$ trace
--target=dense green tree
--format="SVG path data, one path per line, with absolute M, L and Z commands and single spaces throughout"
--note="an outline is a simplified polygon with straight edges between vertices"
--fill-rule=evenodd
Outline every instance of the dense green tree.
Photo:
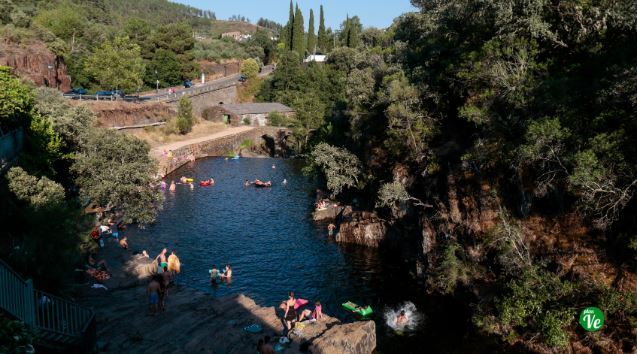
M 3 88 L 0 91 L 0 127 L 9 128 L 26 125 L 29 121 L 29 117 L 34 104 L 34 97 L 31 91 L 16 78 L 11 73 L 11 68 L 0 66 L 0 86 Z
M 294 1 L 290 0 L 289 12 L 289 16 L 288 21 L 283 31 L 281 38 L 284 44 L 284 47 L 289 50 L 293 50 L 294 33 L 294 29 L 295 15 L 293 2 Z
M 352 48 L 356 48 L 360 43 L 360 35 L 362 31 L 362 25 L 358 16 L 351 17 L 347 16 L 346 20 L 341 24 L 340 41 L 342 45 Z
M 87 60 L 85 66 L 86 71 L 104 88 L 119 88 L 128 91 L 135 91 L 142 87 L 145 67 L 140 54 L 140 48 L 127 37 L 117 37 L 112 41 L 103 43 Z
M 162 48 L 158 48 L 154 53 L 152 59 L 147 65 L 144 80 L 148 86 L 154 87 L 156 83 L 156 80 L 159 80 L 159 87 L 168 87 L 178 85 L 182 82 L 181 68 L 181 64 L 178 57 L 174 52 Z
M 318 31 L 318 37 L 317 42 L 319 50 L 323 54 L 327 53 L 327 49 L 329 45 L 330 39 L 327 34 L 326 31 L 324 13 L 323 5 L 320 5 L 320 15 Z
M 192 34 L 192 27 L 184 22 L 161 26 L 157 29 L 152 38 L 155 48 L 170 51 L 177 55 L 181 65 L 180 74 L 182 79 L 190 78 L 198 74 L 198 67 L 194 60 L 194 55 L 193 50 L 195 46 L 195 41 Z
M 132 42 L 138 45 L 141 49 L 141 54 L 144 59 L 150 60 L 153 56 L 154 44 L 152 40 L 152 26 L 147 22 L 138 18 L 131 18 L 125 25 L 123 29 L 123 33 L 130 38 Z
M 82 11 L 67 4 L 66 5 L 49 10 L 41 11 L 34 20 L 35 23 L 49 30 L 59 38 L 63 40 L 67 43 L 69 52 L 74 52 L 78 40 L 84 33 L 88 23 Z
M 310 53 L 315 53 L 317 50 L 317 38 L 315 33 L 314 18 L 314 14 L 312 9 L 311 8 L 310 13 L 309 22 L 307 36 L 307 52 Z
M 310 168 L 317 170 L 324 176 L 327 183 L 327 187 L 334 196 L 340 194 L 345 188 L 357 187 L 361 172 L 361 163 L 355 155 L 345 149 L 337 147 L 324 143 L 319 143 L 311 152 L 309 156 Z
M 153 177 L 157 172 L 156 164 L 149 155 L 149 147 L 148 143 L 131 136 L 103 129 L 93 129 L 89 134 L 88 141 L 78 153 L 72 168 L 76 175 L 76 182 L 80 188 L 81 196 L 86 197 L 104 207 L 110 206 L 122 212 L 124 222 L 129 223 L 136 222 L 145 224 L 155 221 L 156 211 L 164 197 L 158 190 L 149 187 L 153 184 Z

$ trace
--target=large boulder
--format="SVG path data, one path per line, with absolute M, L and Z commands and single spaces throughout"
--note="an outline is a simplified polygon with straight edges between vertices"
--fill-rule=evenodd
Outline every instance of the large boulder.
M 372 321 L 363 321 L 346 324 L 331 327 L 322 335 L 313 341 L 310 349 L 312 353 L 317 354 L 369 354 L 373 352 L 376 347 L 376 338 L 375 323 Z
M 340 224 L 339 231 L 336 236 L 336 242 L 356 244 L 371 247 L 378 247 L 381 242 L 385 240 L 388 227 L 387 223 L 378 217 L 376 213 L 363 211 L 363 212 L 356 211 L 343 216 L 343 220 Z

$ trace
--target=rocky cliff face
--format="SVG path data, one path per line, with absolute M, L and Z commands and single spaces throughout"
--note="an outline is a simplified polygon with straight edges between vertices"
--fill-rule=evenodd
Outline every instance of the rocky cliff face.
M 44 86 L 53 87 L 63 91 L 68 91 L 71 87 L 71 79 L 67 72 L 66 66 L 62 57 L 58 57 L 49 50 L 44 43 L 37 41 L 32 41 L 28 43 L 12 43 L 5 39 L 0 42 L 0 65 L 12 67 L 18 76 L 31 82 L 38 86 Z
M 358 244 L 370 247 L 378 247 L 383 240 L 385 240 L 388 229 L 387 223 L 379 218 L 374 212 L 360 211 L 356 211 L 348 214 L 343 214 L 342 218 L 336 238 L 337 242 Z

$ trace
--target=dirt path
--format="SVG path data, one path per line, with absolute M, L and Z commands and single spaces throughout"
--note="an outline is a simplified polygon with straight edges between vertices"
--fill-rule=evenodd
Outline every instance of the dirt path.
M 204 136 L 171 143 L 166 144 L 157 146 L 151 149 L 151 156 L 159 156 L 164 150 L 169 151 L 178 149 L 189 145 L 217 139 L 243 132 L 249 131 L 255 129 L 254 127 L 250 126 L 240 126 L 236 127 L 232 127 L 219 132 Z

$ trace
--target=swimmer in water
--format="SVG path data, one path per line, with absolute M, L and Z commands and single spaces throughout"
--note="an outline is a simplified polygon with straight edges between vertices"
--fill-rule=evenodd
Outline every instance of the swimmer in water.
M 173 182 L 172 180 L 169 188 L 169 191 L 175 191 L 176 187 L 174 180 Z
M 400 315 L 396 317 L 395 324 L 397 326 L 403 326 L 407 323 L 408 319 L 408 318 L 406 315 L 404 310 L 400 312 Z
M 283 185 L 286 185 L 287 183 L 287 179 L 284 179 L 282 182 Z
M 272 169 L 276 169 L 276 165 L 274 163 L 272 166 Z

